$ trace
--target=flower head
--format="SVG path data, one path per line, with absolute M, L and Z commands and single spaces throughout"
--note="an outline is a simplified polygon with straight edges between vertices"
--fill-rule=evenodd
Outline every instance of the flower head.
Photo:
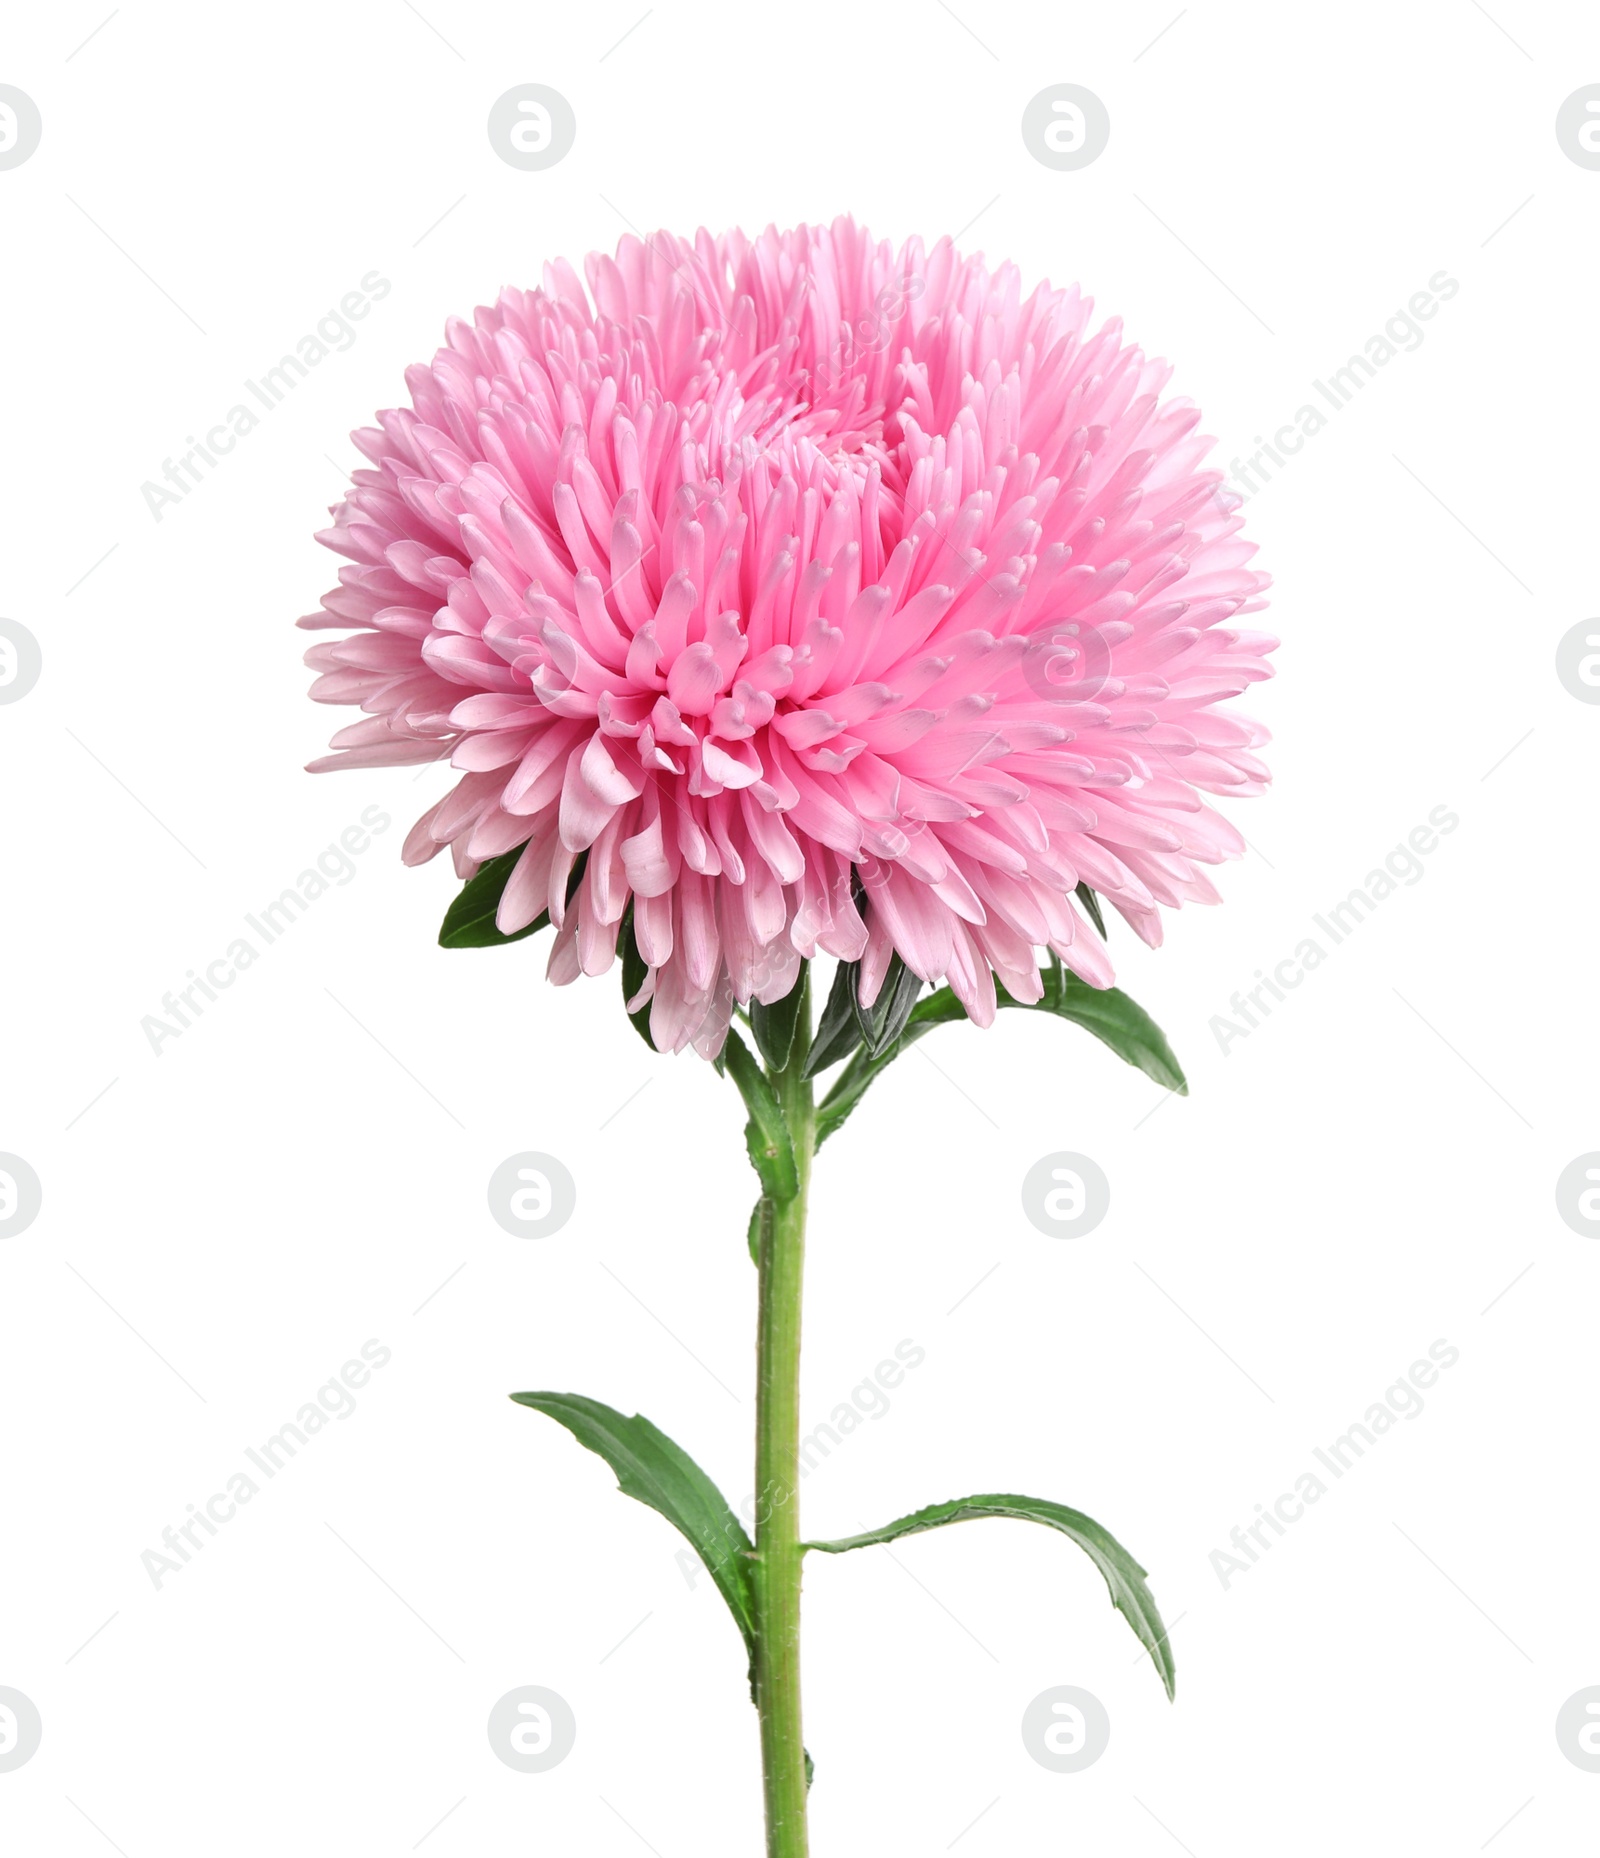
M 449 760 L 462 778 L 411 830 L 404 857 L 418 863 L 450 844 L 459 873 L 523 847 L 499 901 L 498 928 L 510 934 L 547 910 L 556 932 L 548 973 L 558 983 L 611 966 L 625 914 L 645 965 L 652 1037 L 661 1049 L 719 1049 L 734 1002 L 779 999 L 817 952 L 860 962 L 860 998 L 870 1005 L 895 953 L 924 981 L 947 981 L 977 1022 L 993 1018 L 996 978 L 1020 1001 L 1040 998 L 1037 948 L 1049 948 L 1090 984 L 1111 984 L 1106 948 L 1073 900 L 1080 884 L 1102 894 L 1150 944 L 1161 940 L 1160 907 L 1217 898 L 1203 867 L 1240 854 L 1242 838 L 1203 798 L 1260 791 L 1262 729 L 1217 707 L 1267 671 L 1272 639 L 1240 625 L 1265 590 L 1188 401 L 1160 397 L 1170 370 L 1091 318 L 1077 288 L 1022 291 L 1017 271 L 912 239 L 896 252 L 844 218 L 825 228 L 622 240 L 614 257 L 547 264 L 540 290 L 507 290 L 405 377 L 412 403 L 353 436 L 368 461 L 320 539 L 351 561 L 306 627 L 354 630 L 310 650 L 315 699 L 365 710 L 314 769 Z

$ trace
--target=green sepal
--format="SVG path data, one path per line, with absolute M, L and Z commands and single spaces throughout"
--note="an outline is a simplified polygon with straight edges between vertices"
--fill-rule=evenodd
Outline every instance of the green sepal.
M 619 931 L 618 946 L 620 957 L 621 982 L 624 1005 L 635 996 L 648 977 L 648 966 L 638 948 L 632 921 L 632 900 L 625 908 Z M 628 1015 L 631 1023 L 652 1052 L 657 1051 L 650 1030 L 650 1001 Z
M 761 1057 L 772 1072 L 783 1069 L 788 1063 L 808 978 L 807 963 L 801 961 L 793 988 L 783 998 L 769 1005 L 752 998 L 749 1007 L 749 1023 Z
M 841 961 L 836 968 L 831 988 L 803 1066 L 802 1075 L 808 1080 L 822 1070 L 849 1057 L 861 1044 L 855 997 L 860 963 Z
M 750 1115 L 745 1130 L 748 1154 L 762 1184 L 764 1196 L 776 1200 L 791 1200 L 799 1189 L 789 1129 L 772 1084 L 736 1030 L 730 1027 L 722 1053 L 728 1071 L 739 1089 Z
M 870 1009 L 862 1005 L 859 996 L 859 976 L 851 997 L 863 1048 L 869 1057 L 876 1058 L 891 1048 L 901 1035 L 922 989 L 923 981 L 906 967 L 899 954 L 895 953 L 891 957 L 882 985 Z
M 1106 939 L 1106 927 L 1103 913 L 1098 896 L 1086 883 L 1080 882 L 1076 887 L 1075 894 L 1102 939 Z
M 916 1003 L 897 1042 L 874 1058 L 863 1048 L 858 1049 L 821 1103 L 816 1114 L 816 1143 L 818 1147 L 841 1126 L 879 1075 L 899 1055 L 937 1025 L 966 1017 L 964 1009 L 949 988 L 942 988 Z
M 850 1537 L 802 1544 L 805 1549 L 832 1554 L 884 1543 L 955 1522 L 986 1517 L 1004 1517 L 1036 1522 L 1054 1528 L 1087 1552 L 1106 1581 L 1114 1607 L 1123 1614 L 1155 1664 L 1170 1699 L 1175 1693 L 1175 1664 L 1166 1630 L 1145 1580 L 1145 1570 L 1111 1534 L 1089 1516 L 1048 1500 L 1012 1494 L 975 1495 L 936 1504 L 872 1531 Z

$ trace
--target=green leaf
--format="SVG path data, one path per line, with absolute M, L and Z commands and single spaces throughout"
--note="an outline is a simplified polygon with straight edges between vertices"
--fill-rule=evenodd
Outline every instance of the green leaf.
M 495 915 L 506 884 L 525 847 L 486 860 L 451 903 L 441 926 L 438 939 L 441 948 L 463 948 L 499 946 L 534 934 L 549 924 L 548 912 L 543 912 L 530 924 L 509 936 L 501 933 L 495 925 Z
M 861 1041 L 854 997 L 860 963 L 841 961 L 836 968 L 832 985 L 804 1064 L 802 1076 L 808 1079 L 835 1063 L 843 1061 L 857 1049 Z
M 767 1006 L 752 998 L 749 1009 L 749 1022 L 761 1056 L 772 1071 L 782 1070 L 788 1062 L 808 978 L 808 965 L 802 960 L 793 989 L 780 1000 Z
M 742 1635 L 753 1666 L 757 1626 L 752 1542 L 716 1486 L 682 1449 L 640 1414 L 628 1417 L 602 1403 L 581 1396 L 546 1392 L 513 1393 L 512 1400 L 550 1416 L 568 1429 L 580 1444 L 603 1458 L 617 1476 L 620 1489 L 670 1521 L 698 1553 L 727 1604 Z
M 505 886 L 526 847 L 520 847 L 485 861 L 452 902 L 441 925 L 438 940 L 442 948 L 475 948 L 507 945 L 533 935 L 550 924 L 548 912 L 543 912 L 531 923 L 508 935 L 497 929 L 495 918 Z M 568 881 L 567 896 L 569 903 L 583 878 L 587 852 L 578 855 Z
M 1106 926 L 1098 895 L 1085 883 L 1081 882 L 1076 886 L 1075 895 L 1088 915 L 1102 939 L 1106 939 Z
M 1118 1055 L 1167 1089 L 1187 1095 L 1187 1082 L 1165 1036 L 1146 1012 L 1119 989 L 1094 989 L 1053 959 L 1044 973 L 1044 998 L 1034 1003 L 1019 1002 L 997 985 L 998 1006 L 1051 1014 L 1083 1026 Z M 818 1107 L 816 1134 L 818 1146 L 842 1125 L 884 1068 L 934 1026 L 966 1017 L 963 1007 L 947 986 L 915 1002 L 898 1041 L 873 1058 L 864 1048 L 857 1052 Z
M 1051 1501 L 1013 1494 L 977 1495 L 933 1505 L 870 1532 L 840 1539 L 804 1543 L 804 1548 L 832 1554 L 884 1543 L 951 1523 L 986 1517 L 1004 1517 L 1043 1523 L 1068 1537 L 1089 1555 L 1105 1579 L 1115 1608 L 1125 1617 L 1154 1662 L 1170 1698 L 1175 1693 L 1175 1665 L 1167 1634 L 1144 1578 L 1145 1570 L 1103 1527 L 1084 1514 Z
M 638 948 L 632 921 L 631 900 L 625 909 L 619 933 L 621 980 L 624 1003 L 633 998 L 648 976 L 648 967 Z M 650 1003 L 646 1002 L 641 1008 L 629 1014 L 631 1023 L 652 1052 L 656 1051 L 650 1029 Z
M 791 1200 L 799 1189 L 790 1133 L 772 1084 L 736 1030 L 730 1027 L 722 1053 L 728 1072 L 738 1086 L 750 1115 L 745 1132 L 748 1153 L 761 1181 L 764 1195 L 775 1200 Z
M 1188 1084 L 1166 1037 L 1145 1010 L 1119 989 L 1095 989 L 1063 967 L 1046 985 L 1045 997 L 1037 1003 L 1026 1003 L 1026 1010 L 1050 1013 L 1084 1027 L 1119 1056 L 1165 1088 L 1186 1096 Z M 999 1005 L 1007 1007 L 1025 1006 L 1000 990 Z

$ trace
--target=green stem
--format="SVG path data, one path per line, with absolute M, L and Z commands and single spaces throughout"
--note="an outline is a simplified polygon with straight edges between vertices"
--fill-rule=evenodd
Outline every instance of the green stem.
M 807 1858 L 805 1755 L 801 1720 L 800 1629 L 802 1560 L 798 1510 L 800 1410 L 799 1381 L 803 1261 L 810 1172 L 815 1142 L 815 1112 L 811 1082 L 800 1075 L 810 1042 L 810 1002 L 804 993 L 788 1064 L 772 1076 L 792 1139 L 799 1190 L 792 1199 L 775 1202 L 763 1226 L 759 1265 L 758 1386 L 756 1472 L 757 1704 L 760 1718 L 768 1858 Z

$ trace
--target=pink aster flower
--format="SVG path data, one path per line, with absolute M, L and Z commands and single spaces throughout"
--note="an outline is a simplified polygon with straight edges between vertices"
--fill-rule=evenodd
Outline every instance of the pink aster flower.
M 859 963 L 862 1004 L 875 1000 L 895 952 L 922 981 L 947 982 L 975 1022 L 993 1018 L 996 979 L 1021 1002 L 1040 998 L 1042 947 L 1096 987 L 1113 978 L 1104 944 L 1073 899 L 1080 885 L 1104 896 L 1148 943 L 1161 940 L 1161 907 L 1217 899 L 1204 868 L 1241 853 L 1242 839 L 1205 798 L 1260 792 L 1262 729 L 1218 707 L 1268 672 L 1272 639 L 1243 625 L 1266 589 L 1187 400 L 1160 397 L 1170 370 L 1101 326 L 1076 288 L 1023 291 L 1017 270 L 911 239 L 896 252 L 844 218 L 825 228 L 625 240 L 585 263 L 588 291 L 565 260 L 447 330 L 447 347 L 405 376 L 412 403 L 353 436 L 368 460 L 320 539 L 351 561 L 306 627 L 354 630 L 309 651 L 316 700 L 362 707 L 315 769 L 449 760 L 462 778 L 412 829 L 403 855 L 418 864 L 449 844 L 460 874 L 521 847 L 496 917 L 507 934 L 547 912 L 556 932 L 548 973 L 558 984 L 611 966 L 626 911 L 647 974 L 635 998 L 660 1049 L 719 1050 L 734 1005 L 785 997 L 803 960 L 824 953 Z

